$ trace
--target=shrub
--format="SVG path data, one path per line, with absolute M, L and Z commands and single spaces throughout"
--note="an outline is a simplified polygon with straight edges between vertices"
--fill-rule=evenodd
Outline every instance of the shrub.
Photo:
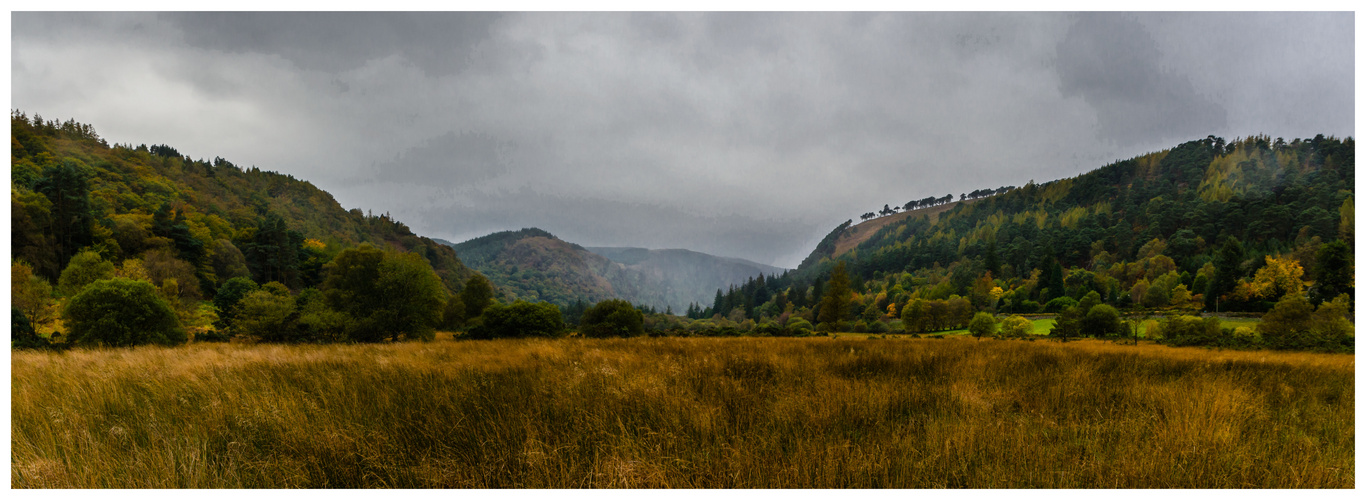
M 39 349 L 46 348 L 50 346 L 48 339 L 42 337 L 37 334 L 27 317 L 16 307 L 12 307 L 11 336 L 11 343 L 12 349 Z
M 1313 307 L 1302 294 L 1294 294 L 1285 296 L 1273 306 L 1271 310 L 1264 315 L 1261 322 L 1257 326 L 1258 331 L 1265 343 L 1274 348 L 1293 348 L 1306 346 L 1315 343 L 1311 337 L 1310 324 L 1314 311 Z
M 771 321 L 767 321 L 760 324 L 755 328 L 754 333 L 757 336 L 783 336 L 785 333 L 784 329 L 776 323 Z
M 690 332 L 699 333 L 707 331 L 715 326 L 711 320 L 707 319 L 697 319 L 688 323 L 685 328 Z
M 1168 345 L 1181 346 L 1203 345 L 1208 346 L 1217 345 L 1223 335 L 1218 318 L 1202 318 L 1190 316 L 1181 315 L 1177 316 L 1169 316 L 1158 323 L 1157 336 L 1161 337 Z M 1148 336 L 1152 336 L 1154 332 L 1150 328 Z
M 888 333 L 890 329 L 889 325 L 885 322 L 878 320 L 880 321 L 875 321 L 869 324 L 867 328 L 868 333 L 881 334 Z
M 1099 293 L 1093 290 L 1087 293 L 1078 303 L 1079 311 L 1084 315 L 1088 314 L 1093 307 L 1102 303 L 1102 301 Z
M 203 297 L 194 265 L 177 257 L 177 253 L 169 249 L 157 249 L 146 252 L 143 257 L 143 268 L 150 282 L 154 285 L 161 288 L 163 296 L 173 304 L 197 304 Z M 175 283 L 168 288 L 168 283 Z
M 236 333 L 264 342 L 298 342 L 300 338 L 292 317 L 295 311 L 295 300 L 282 285 L 272 282 L 246 295 L 239 303 L 240 313 L 236 322 Z
M 1027 314 L 1038 313 L 1043 307 L 1037 302 L 1030 300 L 1023 300 L 1014 308 L 1014 312 L 1022 314 Z
M 58 291 L 67 297 L 71 297 L 79 293 L 84 287 L 96 281 L 110 278 L 114 276 L 114 265 L 104 260 L 99 254 L 88 250 L 79 253 L 71 258 L 66 268 L 61 272 L 58 282 Z
M 460 294 L 452 294 L 449 298 L 445 306 L 443 313 L 441 326 L 446 329 L 455 330 L 463 326 L 466 312 L 466 307 Z
M 27 321 L 43 324 L 50 315 L 52 300 L 51 296 L 52 288 L 46 279 L 33 274 L 31 266 L 18 262 L 13 262 L 11 268 L 11 293 L 12 307 L 17 307 Z
M 607 337 L 627 337 L 638 336 L 644 334 L 643 323 L 643 314 L 627 301 L 618 299 L 601 301 L 585 311 L 580 322 L 579 333 L 586 337 L 602 338 Z
M 801 336 L 810 335 L 813 329 L 813 325 L 808 321 L 802 318 L 792 318 L 786 324 L 785 328 L 792 336 Z
M 1016 315 L 1007 318 L 1003 320 L 1000 326 L 1000 336 L 1007 338 L 1024 338 L 1033 334 L 1033 325 L 1030 320 L 1021 316 Z
M 1062 296 L 1048 301 L 1044 306 L 1044 312 L 1057 313 L 1062 311 L 1065 309 L 1079 306 L 1078 302 L 1070 297 Z
M 1351 321 L 1352 315 L 1350 303 L 1350 296 L 1344 293 L 1339 295 L 1331 301 L 1326 301 L 1320 304 L 1311 319 L 1311 330 L 1323 339 L 1336 339 L 1354 335 L 1354 326 Z
M 557 306 L 550 303 L 531 303 L 519 300 L 510 305 L 492 304 L 485 308 L 475 325 L 467 331 L 466 337 L 473 339 L 510 338 L 523 337 L 558 337 L 564 334 L 563 319 Z
M 311 287 L 300 292 L 295 301 L 295 309 L 298 316 L 294 326 L 298 331 L 299 340 L 311 342 L 334 342 L 346 340 L 346 328 L 351 319 L 346 314 L 327 307 L 321 292 Z
M 206 329 L 206 330 L 196 333 L 193 340 L 197 342 L 229 342 L 231 339 L 231 335 L 225 331 L 214 329 Z
M 241 300 L 248 294 L 259 289 L 257 283 L 246 277 L 233 277 L 220 286 L 213 300 L 213 304 L 217 308 L 219 320 L 215 322 L 215 327 L 222 331 L 228 332 L 232 330 L 234 322 L 238 314 L 238 306 Z
M 1100 304 L 1092 307 L 1090 312 L 1086 313 L 1081 324 L 1081 333 L 1087 336 L 1099 337 L 1120 333 L 1122 327 L 1118 311 L 1112 305 Z
M 172 309 L 150 283 L 122 278 L 94 281 L 68 301 L 63 316 L 69 328 L 72 340 L 82 344 L 96 344 L 114 347 L 132 346 L 146 344 L 178 344 L 186 342 L 186 335 Z
M 1286 349 L 1353 350 L 1353 327 L 1350 320 L 1350 298 L 1345 293 L 1330 301 L 1324 301 L 1316 311 L 1303 294 L 1294 293 L 1286 295 L 1265 314 L 1257 327 L 1263 341 L 1269 348 Z

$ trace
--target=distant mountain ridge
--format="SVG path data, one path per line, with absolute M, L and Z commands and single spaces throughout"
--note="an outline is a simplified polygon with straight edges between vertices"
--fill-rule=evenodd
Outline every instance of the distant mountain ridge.
M 718 289 L 725 290 L 733 285 L 737 287 L 749 279 L 762 275 L 776 276 L 785 273 L 787 269 L 756 263 L 745 259 L 717 256 L 684 249 L 649 249 L 634 247 L 586 247 L 589 251 L 607 258 L 642 276 L 641 287 L 662 293 L 664 302 L 673 307 L 675 313 L 682 313 L 691 302 L 705 307 L 712 302 Z
M 457 244 L 436 240 L 450 245 L 465 264 L 489 277 L 507 299 L 541 300 L 567 306 L 577 301 L 592 302 L 618 298 L 664 310 L 671 308 L 677 313 L 684 311 L 690 303 L 710 304 L 718 289 L 726 290 L 760 274 L 779 275 L 787 270 L 736 258 L 720 257 L 684 249 L 659 250 L 634 247 L 585 247 L 558 239 L 550 233 L 537 228 L 526 228 L 521 230 L 498 232 Z

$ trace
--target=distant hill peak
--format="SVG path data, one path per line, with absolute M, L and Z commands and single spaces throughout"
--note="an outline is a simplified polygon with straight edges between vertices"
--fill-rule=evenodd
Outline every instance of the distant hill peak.
M 526 228 L 519 230 L 500 231 L 456 244 L 449 243 L 463 262 L 487 276 L 505 293 L 504 299 L 544 300 L 565 306 L 578 301 L 595 302 L 611 298 L 618 298 L 664 310 L 670 307 L 681 312 L 692 303 L 711 303 L 717 290 L 739 285 L 759 275 L 780 275 L 788 270 L 739 258 L 715 256 L 686 249 L 651 249 L 640 247 L 585 247 L 562 240 L 539 228 Z

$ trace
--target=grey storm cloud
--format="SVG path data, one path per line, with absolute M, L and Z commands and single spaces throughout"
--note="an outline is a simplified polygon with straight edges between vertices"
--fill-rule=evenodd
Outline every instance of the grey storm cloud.
M 302 69 L 337 72 L 363 66 L 367 60 L 399 52 L 431 75 L 445 75 L 458 72 L 462 62 L 474 45 L 488 37 L 488 28 L 501 14 L 474 12 L 457 15 L 433 15 L 429 13 L 247 12 L 221 12 L 217 13 L 168 13 L 160 16 L 181 28 L 187 45 L 210 50 L 249 53 L 272 53 L 288 59 Z
M 1227 127 L 1227 111 L 1209 96 L 1200 95 L 1187 77 L 1161 68 L 1162 54 L 1155 39 L 1138 21 L 1119 13 L 1089 13 L 1080 15 L 1058 46 L 1057 65 L 1063 95 L 1081 95 L 1096 111 L 1102 136 L 1124 144 L 1155 138 L 1177 139 L 1194 137 Z
M 356 181 L 362 184 L 374 178 L 385 178 L 398 181 L 419 183 L 434 182 L 443 184 L 462 185 L 483 181 L 507 172 L 507 151 L 516 146 L 476 133 L 462 133 L 448 132 L 443 135 L 433 138 L 402 153 L 393 160 L 377 166 L 372 178 L 363 178 Z
M 930 196 L 1072 176 L 1113 161 L 1204 137 L 1354 135 L 1354 27 L 1352 13 L 12 13 L 12 108 L 91 123 L 111 142 L 171 144 L 187 154 L 291 173 L 332 192 L 346 206 L 391 213 L 421 234 L 458 241 L 495 231 L 537 226 L 578 244 L 690 249 L 792 267 L 836 224 L 872 209 Z

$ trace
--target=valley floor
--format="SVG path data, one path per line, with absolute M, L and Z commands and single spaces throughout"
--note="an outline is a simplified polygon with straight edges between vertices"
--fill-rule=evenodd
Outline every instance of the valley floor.
M 1005 341 L 952 337 L 943 339 L 769 338 L 670 338 L 453 341 L 448 338 L 426 343 L 313 346 L 198 344 L 183 347 L 12 353 L 12 486 L 16 488 L 439 487 L 1116 488 L 1353 488 L 1355 467 L 1354 355 L 1212 350 L 1098 342 Z

